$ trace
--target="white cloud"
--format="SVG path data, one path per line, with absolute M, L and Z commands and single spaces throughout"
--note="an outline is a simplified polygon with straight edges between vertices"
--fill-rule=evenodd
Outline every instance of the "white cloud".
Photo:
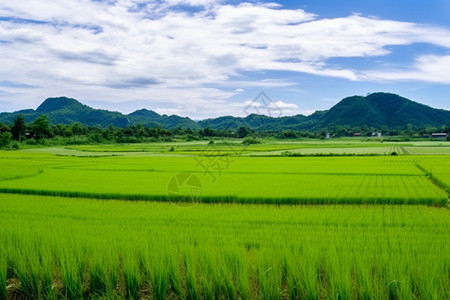
M 244 102 L 244 106 L 243 109 L 244 115 L 252 114 L 252 113 L 256 114 L 265 115 L 273 117 L 280 117 L 302 113 L 297 104 L 293 103 L 289 103 L 279 100 L 278 101 L 272 100 L 265 94 L 261 94 L 255 99 L 250 99 Z
M 0 2 L 0 15 L 11 18 L 0 22 L 0 79 L 38 87 L 33 89 L 27 89 L 16 86 L 2 86 L 1 98 L 5 99 L 9 93 L 19 100 L 34 99 L 36 105 L 50 93 L 109 102 L 140 100 L 168 102 L 170 109 L 196 116 L 220 113 L 236 112 L 243 107 L 226 99 L 238 93 L 237 88 L 294 86 L 295 82 L 279 79 L 250 80 L 240 74 L 244 71 L 287 71 L 356 80 L 376 79 L 397 80 L 421 80 L 440 83 L 449 83 L 449 56 L 420 56 L 409 71 L 387 70 L 367 71 L 329 65 L 327 59 L 339 57 L 376 57 L 390 54 L 388 46 L 429 43 L 450 49 L 450 33 L 447 29 L 353 15 L 344 18 L 324 19 L 300 9 L 284 9 L 275 3 L 245 3 L 238 5 L 228 5 L 216 0 L 168 0 L 164 2 L 135 0 L 98 1 L 80 0 L 22 0 Z M 179 4 L 204 7 L 193 11 L 182 11 L 171 8 Z M 230 87 L 233 93 L 220 87 Z M 292 106 L 285 109 L 299 110 Z
M 170 5 L 179 5 L 181 4 L 193 6 L 205 6 L 220 3 L 225 1 L 223 0 L 166 0 L 166 4 L 167 3 Z
M 298 109 L 298 105 L 293 103 L 287 103 L 280 100 L 275 102 L 272 105 L 277 107 L 283 110 L 287 109 L 289 110 L 293 110 Z
M 154 111 L 161 115 L 173 115 L 184 116 L 182 117 L 187 116 L 184 111 L 182 107 L 177 107 L 179 108 L 158 108 L 154 109 Z
M 371 71 L 366 72 L 365 75 L 367 78 L 381 80 L 404 80 L 402 81 L 412 80 L 432 82 L 446 84 L 450 84 L 450 55 L 446 56 L 425 55 L 417 58 L 414 64 L 408 70 L 393 70 Z

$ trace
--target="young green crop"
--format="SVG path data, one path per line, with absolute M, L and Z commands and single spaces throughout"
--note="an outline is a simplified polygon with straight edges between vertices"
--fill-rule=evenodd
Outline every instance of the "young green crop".
M 138 297 L 142 281 L 140 273 L 140 266 L 137 252 L 139 249 L 135 247 L 132 247 L 132 245 L 128 245 L 127 249 L 123 252 L 123 271 L 125 279 L 126 293 L 128 298 L 133 299 L 138 299 Z
M 433 179 L 436 183 L 444 188 L 449 192 L 450 190 L 450 157 L 445 155 L 440 156 L 423 156 L 415 157 L 414 161 L 419 168 L 423 169 L 424 172 Z
M 47 298 L 50 279 L 54 298 L 104 297 L 109 298 L 225 298 L 229 299 L 280 298 L 339 298 L 448 299 L 450 295 L 450 252 L 449 237 L 450 215 L 448 209 L 422 206 L 310 206 L 208 205 L 198 204 L 185 209 L 166 203 L 105 201 L 0 194 L 0 280 L 4 291 L 6 279 L 12 282 L 24 281 L 22 289 L 8 288 L 8 297 Z M 7 268 L 18 272 L 6 272 L 4 257 L 8 257 Z M 39 290 L 32 276 L 38 276 Z
M 448 194 L 432 183 L 423 171 L 417 167 L 417 163 L 407 157 L 238 157 L 228 158 L 228 168 L 218 171 L 211 168 L 214 178 L 197 164 L 196 160 L 191 157 L 108 157 L 86 158 L 60 157 L 53 159 L 32 155 L 26 158 L 8 158 L 9 163 L 16 161 L 20 166 L 31 162 L 42 169 L 42 173 L 13 180 L 0 181 L 0 192 L 70 197 L 84 197 L 102 199 L 144 200 L 169 201 L 167 194 L 168 183 L 180 172 L 187 172 L 195 175 L 202 183 L 202 194 L 198 200 L 206 203 L 223 202 L 249 203 L 300 204 L 332 204 L 336 203 L 349 204 L 416 204 L 447 205 Z M 445 163 L 445 157 L 440 157 L 440 161 Z
M 6 250 L 5 250 L 3 245 L 0 245 L 0 299 L 7 299 L 7 261 Z

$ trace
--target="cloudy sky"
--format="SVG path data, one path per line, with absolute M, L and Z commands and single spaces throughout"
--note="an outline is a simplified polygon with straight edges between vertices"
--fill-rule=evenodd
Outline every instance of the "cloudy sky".
M 192 0 L 0 0 L 0 111 L 11 111 L 27 108 L 35 108 L 47 97 L 67 95 L 93 107 L 120 111 L 126 113 L 142 108 L 199 119 L 223 115 L 242 116 L 249 112 L 246 108 L 261 91 L 266 92 L 282 115 L 307 114 L 319 109 L 328 109 L 344 97 L 379 91 L 392 92 L 435 107 L 450 109 L 450 0 L 351 0 L 347 1 L 311 0 L 284 1 Z

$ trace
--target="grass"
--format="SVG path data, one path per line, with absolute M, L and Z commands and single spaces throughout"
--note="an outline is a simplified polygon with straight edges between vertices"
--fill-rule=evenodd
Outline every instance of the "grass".
M 450 215 L 448 209 L 422 206 L 311 206 L 205 205 L 198 204 L 185 209 L 170 204 L 58 198 L 1 194 L 0 199 L 0 265 L 1 292 L 5 290 L 6 280 L 18 279 L 21 283 L 19 290 L 7 290 L 11 297 L 47 298 L 50 292 L 55 298 L 106 297 L 118 297 L 163 299 L 177 297 L 189 299 L 211 298 L 241 299 L 314 298 L 340 298 L 447 299 L 450 295 L 450 252 L 449 237 Z M 5 250 L 7 259 L 7 269 L 16 270 L 12 273 L 5 272 Z

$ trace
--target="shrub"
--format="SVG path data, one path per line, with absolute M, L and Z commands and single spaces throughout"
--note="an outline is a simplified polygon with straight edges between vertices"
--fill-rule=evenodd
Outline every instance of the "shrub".
M 247 145 L 256 144 L 260 144 L 261 142 L 261 141 L 257 139 L 252 137 L 248 137 L 243 140 L 242 144 Z
M 0 147 L 4 147 L 8 145 L 9 145 L 10 141 L 11 143 L 12 138 L 12 134 L 9 132 L 4 132 L 4 133 L 0 135 Z

